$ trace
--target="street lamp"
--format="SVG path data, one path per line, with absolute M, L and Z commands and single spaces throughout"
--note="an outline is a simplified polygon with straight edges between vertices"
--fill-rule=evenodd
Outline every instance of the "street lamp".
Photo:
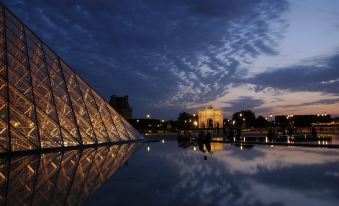
M 146 118 L 149 119 L 150 118 L 150 114 L 146 114 Z

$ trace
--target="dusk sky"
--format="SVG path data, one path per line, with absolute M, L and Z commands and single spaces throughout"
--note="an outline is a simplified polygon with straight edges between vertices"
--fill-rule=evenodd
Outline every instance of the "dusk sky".
M 209 105 L 223 109 L 226 117 L 239 110 L 250 109 L 258 115 L 279 114 L 308 114 L 327 113 L 339 117 L 339 0 L 299 0 L 295 1 L 275 0 L 98 0 L 3 0 L 4 4 L 24 22 L 97 91 L 108 101 L 110 95 L 129 95 L 130 104 L 133 108 L 133 117 L 143 117 L 149 112 L 154 118 L 165 119 L 176 119 L 180 111 L 194 112 Z

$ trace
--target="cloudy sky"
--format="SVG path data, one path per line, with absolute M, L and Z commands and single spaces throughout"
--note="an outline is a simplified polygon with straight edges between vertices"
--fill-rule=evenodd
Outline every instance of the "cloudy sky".
M 210 105 L 224 109 L 226 116 L 243 109 L 252 109 L 257 115 L 278 114 L 330 113 L 336 117 L 339 113 L 339 0 L 333 0 L 207 0 L 66 0 L 3 0 L 6 6 L 10 9 L 34 31 L 106 99 L 112 94 L 129 95 L 130 103 L 134 110 L 134 117 L 142 117 L 149 112 L 154 118 L 175 119 L 180 111 L 196 112 L 200 108 Z

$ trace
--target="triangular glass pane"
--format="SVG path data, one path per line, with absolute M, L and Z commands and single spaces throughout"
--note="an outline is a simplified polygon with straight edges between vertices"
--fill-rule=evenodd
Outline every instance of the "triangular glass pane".
M 10 54 L 8 54 L 8 66 L 9 74 L 8 79 L 10 83 L 14 86 L 31 101 L 33 100 L 32 95 L 32 90 L 30 82 L 30 76 L 29 72 L 25 66 L 17 59 Z
M 50 76 L 51 83 L 53 90 L 54 98 L 56 105 L 60 126 L 72 136 L 72 139 L 74 139 L 79 143 L 81 143 L 81 138 L 76 125 L 74 115 L 68 95 L 66 88 L 65 82 L 63 80 L 62 73 L 55 56 L 51 57 L 49 56 L 54 54 L 47 48 L 43 48 L 46 52 L 46 61 L 48 65 Z M 73 145 L 73 141 L 67 142 L 64 139 L 64 144 Z
M 5 43 L 4 26 L 4 21 L 3 16 L 4 18 L 3 12 L 3 8 L 0 8 L 0 76 L 1 76 L 5 78 L 6 74 L 5 57 L 6 53 L 5 50 Z
M 109 142 L 110 141 L 100 113 L 96 104 L 96 102 L 92 94 L 91 88 L 80 78 L 78 76 L 77 78 L 82 95 L 86 106 L 88 111 L 89 116 L 93 126 L 97 139 L 99 143 L 105 142 Z
M 64 129 L 62 127 L 61 130 L 63 140 L 63 144 L 65 147 L 70 146 L 76 146 L 80 145 L 80 144 L 77 139 L 73 138 L 73 136 Z
M 121 120 L 121 116 L 107 103 L 106 104 L 108 109 L 111 115 L 115 125 L 119 133 L 120 139 L 123 140 L 129 140 L 130 137 L 129 136 Z
M 11 136 L 12 151 L 28 150 L 37 149 L 39 144 L 38 140 L 38 136 L 37 127 L 35 120 L 36 119 L 34 111 L 32 102 L 31 102 L 22 94 L 16 89 L 10 85 L 9 89 L 10 99 L 9 105 L 10 109 L 10 117 L 11 131 L 11 135 L 14 134 L 15 136 Z M 25 139 L 18 139 L 22 135 Z M 17 132 L 12 132 L 13 129 Z
M 31 43 L 31 47 L 29 47 L 28 51 L 30 58 L 30 62 L 32 74 L 33 87 L 35 98 L 35 102 L 39 108 L 45 112 L 48 115 L 55 121 L 57 121 L 57 118 L 55 109 L 52 97 L 51 87 L 48 75 L 47 74 L 47 70 L 46 66 L 44 62 L 44 58 L 42 50 L 39 45 L 38 45 Z M 27 41 L 30 42 L 32 41 Z M 30 48 L 33 47 L 35 48 Z
M 130 139 L 140 138 L 138 135 L 136 130 L 131 126 L 129 122 L 123 118 L 121 118 L 122 121 L 125 127 L 127 132 L 129 135 Z
M 87 109 L 83 101 L 82 95 L 78 86 L 75 76 L 74 72 L 66 65 L 61 60 L 61 66 L 64 73 L 64 77 L 66 82 L 70 98 L 71 98 L 73 108 L 81 135 L 83 143 L 84 144 L 93 144 L 97 142 L 88 114 Z
M 58 127 L 57 123 L 52 120 L 48 115 L 44 113 L 39 109 L 37 109 L 38 124 L 39 126 L 40 138 L 41 148 L 48 148 L 61 147 L 62 145 L 62 140 L 60 132 L 60 128 Z
M 94 96 L 99 109 L 99 111 L 103 120 L 105 126 L 107 130 L 110 140 L 110 141 L 115 142 L 120 140 L 119 134 L 113 121 L 111 115 L 108 110 L 106 103 L 100 96 L 93 92 L 93 94 Z
M 7 93 L 7 85 L 5 81 L 3 80 L 1 76 L 0 77 L 0 152 L 4 152 L 8 151 L 8 139 L 9 141 L 8 134 L 8 103 L 6 99 Z

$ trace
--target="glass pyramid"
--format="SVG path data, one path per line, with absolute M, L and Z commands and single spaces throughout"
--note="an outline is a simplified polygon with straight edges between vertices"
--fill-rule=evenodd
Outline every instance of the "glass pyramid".
M 125 141 L 142 138 L 140 134 L 125 120 L 57 55 L 10 11 L 0 3 L 0 130 L 0 153 L 62 147 L 86 145 L 96 145 L 102 143 Z

